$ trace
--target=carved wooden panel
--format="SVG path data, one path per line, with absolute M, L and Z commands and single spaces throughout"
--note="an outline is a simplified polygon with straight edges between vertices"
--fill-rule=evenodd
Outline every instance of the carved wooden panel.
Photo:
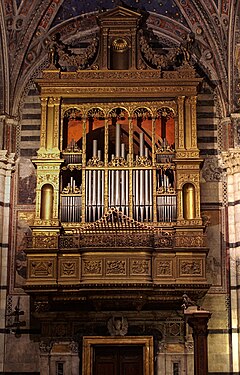
M 54 258 L 45 256 L 44 258 L 30 258 L 28 261 L 28 266 L 29 278 L 32 279 L 42 279 L 46 280 L 47 279 L 53 283 L 53 279 L 56 279 L 56 259 Z
M 74 257 L 70 256 L 72 257 L 64 257 L 59 259 L 59 278 L 63 280 L 71 279 L 71 283 L 74 279 L 75 280 L 79 281 L 79 257 Z
M 205 279 L 205 261 L 206 260 L 201 257 L 193 256 L 194 257 L 192 257 L 186 256 L 178 257 L 177 262 L 178 260 L 178 275 L 181 279 L 182 277 L 186 278 L 190 278 L 188 277 L 195 278 L 200 278 Z

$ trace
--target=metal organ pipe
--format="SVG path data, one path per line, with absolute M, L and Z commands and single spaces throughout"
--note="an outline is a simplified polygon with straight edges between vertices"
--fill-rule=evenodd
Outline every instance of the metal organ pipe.
M 150 184 L 149 178 L 150 174 L 150 170 L 145 170 L 144 173 L 144 177 L 145 195 L 145 217 L 146 221 L 149 221 L 149 203 L 150 203 L 149 198 L 149 182 Z M 148 150 L 146 146 L 145 149 L 145 157 L 148 158 Z
M 126 175 L 127 171 L 126 170 L 122 170 L 121 173 L 121 210 L 124 214 L 125 213 L 126 203 L 126 195 L 125 197 L 126 191 Z M 121 145 L 121 156 L 124 160 L 125 158 L 125 145 L 123 142 Z
M 97 140 L 93 140 L 93 157 L 97 157 Z
M 115 145 L 115 157 L 118 158 L 120 157 L 120 142 L 121 142 L 120 138 L 121 128 L 120 124 L 117 123 L 116 126 L 116 130 Z
M 133 184 L 134 204 L 135 208 L 134 213 L 135 219 L 141 221 L 147 221 L 152 220 L 152 170 L 145 169 L 137 169 L 133 171 Z M 144 146 L 144 134 L 140 132 L 139 137 L 139 155 L 136 155 L 136 162 L 139 157 L 144 158 L 148 158 L 148 148 Z
M 102 172 L 103 171 L 99 170 L 97 172 L 97 218 L 99 219 L 101 216 L 101 208 L 103 203 L 102 199 L 103 183 Z M 99 160 L 101 160 L 101 150 L 98 150 L 97 155 Z
M 120 202 L 120 171 L 118 170 L 115 171 L 115 205 L 119 210 Z M 118 158 L 120 157 L 120 153 L 121 143 L 120 139 L 121 133 L 120 135 L 121 129 L 120 124 L 117 123 L 116 126 L 116 130 L 115 149 L 115 157 Z

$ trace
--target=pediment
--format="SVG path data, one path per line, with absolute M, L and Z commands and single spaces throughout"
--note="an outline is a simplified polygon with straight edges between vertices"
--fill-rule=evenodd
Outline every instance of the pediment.
M 130 18 L 133 20 L 139 20 L 137 19 L 141 18 L 141 14 L 137 12 L 130 9 L 126 8 L 122 6 L 117 6 L 116 8 L 109 10 L 98 16 L 98 19 L 101 21 L 105 21 L 114 19 L 118 20 L 122 19 L 126 19 Z

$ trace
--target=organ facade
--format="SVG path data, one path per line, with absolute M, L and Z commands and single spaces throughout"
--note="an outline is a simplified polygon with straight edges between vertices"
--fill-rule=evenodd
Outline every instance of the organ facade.
M 83 340 L 92 335 L 86 312 L 103 325 L 105 313 L 111 311 L 114 317 L 121 317 L 121 325 L 126 320 L 130 328 L 121 329 L 119 335 L 124 338 L 112 340 L 111 345 L 122 344 L 129 334 L 129 340 L 136 344 L 140 338 L 146 351 L 149 344 L 148 336 L 156 337 L 156 330 L 134 331 L 135 314 L 140 314 L 142 325 L 147 325 L 149 311 L 157 311 L 159 323 L 167 318 L 162 311 L 181 310 L 182 296 L 185 292 L 195 300 L 202 299 L 209 287 L 206 277 L 206 259 L 208 251 L 204 232 L 205 228 L 200 211 L 200 169 L 202 161 L 197 145 L 196 112 L 198 89 L 201 82 L 190 60 L 189 45 L 181 46 L 177 49 L 166 49 L 153 45 L 145 24 L 145 15 L 120 6 L 98 16 L 99 34 L 92 42 L 76 50 L 64 44 L 58 36 L 53 39 L 49 54 L 50 65 L 42 73 L 42 78 L 37 80 L 40 92 L 42 109 L 40 147 L 33 161 L 37 174 L 36 205 L 35 217 L 27 247 L 28 273 L 25 289 L 32 297 L 34 314 L 41 322 L 43 339 L 52 338 L 51 327 L 55 320 L 68 315 L 68 340 Z M 104 334 L 101 339 L 93 338 L 83 355 L 83 368 L 87 366 L 85 358 L 89 353 L 91 345 L 100 346 L 98 339 L 104 344 Z M 153 363 L 154 353 L 150 350 L 149 362 Z M 143 374 L 152 375 L 153 367 Z

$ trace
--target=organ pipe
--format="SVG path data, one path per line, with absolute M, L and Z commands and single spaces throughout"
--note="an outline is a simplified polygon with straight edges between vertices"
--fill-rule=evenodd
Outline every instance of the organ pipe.
M 62 196 L 61 220 L 66 221 L 75 222 L 80 221 L 82 216 L 88 222 L 92 222 L 100 219 L 108 207 L 114 207 L 121 211 L 128 216 L 132 216 L 136 221 L 147 222 L 155 220 L 166 222 L 170 222 L 176 219 L 176 197 L 173 189 L 173 182 L 171 177 L 172 170 L 168 169 L 164 165 L 158 166 L 156 170 L 152 170 L 152 165 L 149 159 L 149 151 L 146 145 L 143 132 L 139 132 L 139 146 L 137 155 L 133 155 L 133 146 L 130 141 L 129 148 L 129 153 L 126 152 L 126 145 L 121 142 L 121 125 L 116 122 L 115 129 L 115 154 L 111 155 L 110 163 L 106 156 L 108 141 L 105 134 L 105 150 L 103 154 L 98 148 L 98 139 L 92 140 L 92 157 L 88 162 L 86 168 L 81 170 L 85 197 L 83 201 L 76 185 L 77 181 L 71 176 L 67 188 L 68 195 Z M 190 187 L 186 193 L 186 195 L 184 190 L 183 198 L 186 203 L 185 215 L 190 216 L 194 215 L 189 211 L 189 206 L 191 191 Z M 132 126 L 132 122 L 129 125 L 129 136 L 133 138 Z M 108 125 L 105 121 L 105 130 L 108 129 Z M 84 214 L 80 213 L 85 205 Z

